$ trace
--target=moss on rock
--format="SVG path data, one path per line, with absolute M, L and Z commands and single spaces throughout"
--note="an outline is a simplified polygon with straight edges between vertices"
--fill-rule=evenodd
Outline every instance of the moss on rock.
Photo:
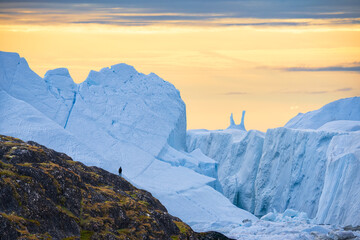
M 79 162 L 72 161 L 72 159 L 63 153 L 59 153 L 33 142 L 26 143 L 18 139 L 0 135 L 0 230 L 3 234 L 2 239 L 90 239 L 218 239 L 205 237 L 206 233 L 198 234 L 179 219 L 168 214 L 164 206 L 148 192 L 136 188 L 122 178 L 97 167 L 88 167 Z

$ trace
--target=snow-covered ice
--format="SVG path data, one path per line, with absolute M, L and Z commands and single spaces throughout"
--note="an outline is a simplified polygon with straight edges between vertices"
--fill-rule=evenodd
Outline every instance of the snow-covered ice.
M 326 123 L 319 128 L 318 129 L 318 130 L 322 131 L 326 131 L 345 132 L 351 132 L 360 131 L 360 121 L 342 120 L 338 120 L 336 121 L 331 121 Z
M 83 83 L 75 84 L 67 69 L 63 68 L 48 71 L 43 79 L 32 71 L 25 60 L 15 53 L 0 52 L 0 133 L 38 142 L 70 156 L 89 165 L 96 165 L 114 173 L 122 166 L 124 176 L 134 184 L 149 191 L 165 205 L 170 213 L 181 218 L 198 231 L 216 230 L 238 239 L 306 239 L 325 238 L 335 239 L 352 233 L 359 237 L 358 232 L 348 233 L 337 226 L 360 225 L 360 144 L 360 97 L 342 99 L 326 105 L 321 109 L 299 115 L 292 119 L 283 128 L 270 129 L 265 133 L 254 130 L 246 131 L 243 112 L 241 123 L 237 125 L 231 115 L 229 128 L 222 130 L 186 130 L 186 109 L 179 92 L 174 86 L 152 73 L 147 75 L 137 72 L 131 65 L 119 64 L 97 71 L 92 71 Z M 261 220 L 255 217 L 252 213 L 263 216 Z
M 246 131 L 235 129 L 228 129 L 224 130 L 216 130 L 212 131 L 204 130 L 188 130 L 187 147 L 188 151 L 195 151 L 199 149 L 206 155 L 216 160 L 218 167 L 218 179 L 221 186 L 216 189 L 221 192 L 227 197 L 236 205 L 251 212 L 254 212 L 255 204 L 255 181 L 262 152 L 264 137 L 264 133 L 254 130 Z
M 88 165 L 94 165 L 102 167 L 102 163 L 106 161 L 97 153 L 83 143 L 78 140 L 74 135 L 67 131 L 27 103 L 11 96 L 4 91 L 0 89 L 0 134 L 20 137 L 25 141 L 33 140 L 61 152 L 65 152 L 74 158 Z
M 299 130 L 284 128 L 277 128 L 275 129 L 269 129 L 266 133 L 263 150 L 255 183 L 256 192 L 255 197 L 256 201 L 255 212 L 256 215 L 263 215 L 275 208 L 279 213 L 284 211 L 288 208 L 292 208 L 307 213 L 312 219 L 316 215 L 319 199 L 323 189 L 327 158 L 326 157 L 327 148 L 332 138 L 337 133 L 329 132 L 320 132 L 312 130 Z
M 320 225 L 314 224 L 313 220 L 308 218 L 306 213 L 297 211 L 292 209 L 287 209 L 284 213 L 270 212 L 259 220 L 255 221 L 250 221 L 244 220 L 241 226 L 227 225 L 225 232 L 228 232 L 228 236 L 235 239 L 246 240 L 314 240 L 332 240 L 347 239 L 360 240 L 360 231 L 349 231 L 337 226 L 326 224 L 322 224 Z
M 252 130 L 248 131 L 232 129 L 218 130 L 187 130 L 187 148 L 189 152 L 199 149 L 206 155 L 216 160 L 218 167 L 219 190 L 236 205 L 259 216 L 265 215 L 273 211 L 282 212 L 292 209 L 306 213 L 316 223 L 322 224 L 349 225 L 359 225 L 360 217 L 360 194 L 359 164 L 360 160 L 359 148 L 360 97 L 342 99 L 326 105 L 322 108 L 302 115 L 293 119 L 289 123 L 296 122 L 298 126 L 269 129 L 265 134 Z
M 14 53 L 0 52 L 0 133 L 38 142 L 47 146 L 66 153 L 78 161 L 101 167 L 115 174 L 119 167 L 123 167 L 123 175 L 135 185 L 149 191 L 165 205 L 170 213 L 174 214 L 187 222 L 200 231 L 216 230 L 229 223 L 237 225 L 245 219 L 257 220 L 254 215 L 236 207 L 224 196 L 213 188 L 217 186 L 217 163 L 198 150 L 189 153 L 185 151 L 186 146 L 186 109 L 179 92 L 174 86 L 152 73 L 147 75 L 137 72 L 131 65 L 119 64 L 98 71 L 91 71 L 85 81 L 79 85 L 74 83 L 67 69 L 63 68 L 48 71 L 42 79 L 30 69 L 25 59 Z
M 303 129 L 317 129 L 328 122 L 340 120 L 349 120 L 360 121 L 360 97 L 353 97 L 338 100 L 327 104 L 321 108 L 304 114 L 300 113 L 289 121 L 284 127 L 290 128 Z
M 327 152 L 327 160 L 323 191 L 319 203 L 319 208 L 316 217 L 316 221 L 320 223 L 350 225 L 360 225 L 360 151 L 360 132 L 353 132 L 355 133 L 344 134 L 333 137 L 329 145 Z

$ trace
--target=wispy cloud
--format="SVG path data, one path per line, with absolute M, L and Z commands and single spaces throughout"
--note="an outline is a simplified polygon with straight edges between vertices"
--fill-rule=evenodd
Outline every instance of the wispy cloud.
M 360 72 L 360 65 L 358 66 L 336 66 L 322 67 L 316 68 L 300 67 L 284 68 L 284 70 L 289 71 L 304 71 L 308 72 L 333 71 L 347 71 L 356 72 Z
M 327 91 L 323 90 L 325 91 L 284 91 L 280 93 L 289 94 L 307 94 L 311 95 L 324 94 L 331 92 L 332 91 Z
M 305 0 L 296 2 L 277 0 L 230 0 L 226 1 L 220 0 L 191 0 L 171 1 L 155 0 L 151 1 L 145 0 L 125 0 L 121 1 L 111 0 L 65 0 L 60 3 L 56 0 L 39 0 L 35 1 L 23 0 L 0 0 L 0 17 L 8 22 L 25 24 L 26 23 L 94 23 L 116 25 L 143 25 L 168 24 L 191 24 L 217 26 L 300 26 L 330 24 L 360 24 L 360 5 L 357 0 L 335 1 L 322 0 L 316 1 Z M 251 22 L 247 19 L 256 19 Z
M 227 92 L 223 94 L 225 95 L 245 95 L 249 93 L 245 92 L 236 91 L 234 92 Z
M 310 72 L 335 71 L 345 72 L 346 71 L 356 72 L 360 72 L 360 62 L 352 62 L 350 63 L 346 63 L 333 66 L 317 67 L 302 67 L 304 66 L 296 67 L 270 67 L 264 66 L 259 68 L 270 69 L 281 70 L 285 71 L 296 72 Z
M 348 88 L 343 88 L 332 90 L 324 90 L 308 91 L 296 90 L 282 91 L 279 93 L 286 94 L 299 94 L 316 95 L 325 94 L 337 92 L 346 92 L 354 90 L 353 88 L 347 87 Z
M 335 90 L 335 92 L 344 92 L 351 91 L 354 89 L 352 88 L 343 88 Z

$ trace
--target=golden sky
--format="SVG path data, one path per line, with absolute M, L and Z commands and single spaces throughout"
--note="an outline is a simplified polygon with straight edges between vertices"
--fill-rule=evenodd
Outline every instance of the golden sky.
M 42 77 L 47 70 L 67 66 L 75 82 L 83 82 L 90 70 L 97 70 L 119 63 L 126 63 L 134 66 L 137 70 L 146 74 L 153 72 L 173 84 L 178 88 L 187 107 L 188 129 L 198 128 L 217 129 L 226 128 L 229 124 L 229 116 L 233 111 L 236 123 L 240 121 L 242 109 L 246 111 L 245 125 L 247 129 L 256 129 L 264 131 L 268 128 L 280 127 L 299 112 L 314 110 L 332 101 L 342 98 L 360 95 L 360 18 L 352 16 L 344 18 L 344 13 L 330 12 L 326 15 L 341 15 L 334 17 L 276 18 L 242 17 L 211 11 L 203 13 L 141 11 L 137 9 L 121 11 L 111 8 L 100 11 L 74 12 L 53 8 L 46 9 L 19 5 L 14 6 L 2 4 L 0 14 L 0 51 L 16 52 L 26 58 L 31 68 Z M 112 22 L 108 22 L 109 15 L 103 12 L 112 14 Z

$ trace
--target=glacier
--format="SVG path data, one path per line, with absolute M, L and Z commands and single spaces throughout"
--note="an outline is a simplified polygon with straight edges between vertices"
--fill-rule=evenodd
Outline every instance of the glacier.
M 0 52 L 0 133 L 28 140 L 32 140 L 72 156 L 74 160 L 101 167 L 115 174 L 121 165 L 123 172 L 123 176 L 136 186 L 148 190 L 166 206 L 169 212 L 187 222 L 197 231 L 220 230 L 230 224 L 238 226 L 246 219 L 257 221 L 256 217 L 250 213 L 235 206 L 223 195 L 214 189 L 219 185 L 217 178 L 217 163 L 198 150 L 186 153 L 186 108 L 176 88 L 153 73 L 147 75 L 137 72 L 134 67 L 124 64 L 119 64 L 96 71 L 91 71 L 85 81 L 79 84 L 75 84 L 66 68 L 50 70 L 42 78 L 32 71 L 24 58 L 15 53 Z
M 224 130 L 188 130 L 186 143 L 188 151 L 200 150 L 218 163 L 218 177 L 220 185 L 218 189 L 236 205 L 258 216 L 263 216 L 274 211 L 281 213 L 291 209 L 304 213 L 317 224 L 351 225 L 355 226 L 360 224 L 360 209 L 359 198 L 360 180 L 359 176 L 360 150 L 359 140 L 360 132 L 360 96 L 338 100 L 328 104 L 317 110 L 298 115 L 292 119 L 283 127 L 268 130 L 264 133 L 254 130 L 247 131 L 228 128 Z M 234 123 L 231 117 L 230 126 Z
M 360 97 L 341 99 L 328 104 L 317 110 L 295 116 L 284 127 L 269 129 L 265 132 L 245 129 L 245 110 L 240 124 L 236 124 L 231 113 L 229 128 L 221 130 L 208 130 L 204 129 L 186 130 L 186 106 L 176 88 L 153 73 L 147 75 L 137 72 L 134 67 L 124 64 L 119 64 L 96 71 L 91 71 L 84 82 L 76 85 L 66 68 L 51 69 L 42 78 L 32 71 L 24 58 L 15 53 L 0 52 L 0 133 L 28 140 L 33 140 L 71 156 L 78 161 L 103 168 L 115 174 L 119 167 L 123 167 L 123 176 L 135 185 L 149 191 L 163 203 L 171 214 L 181 218 L 197 231 L 215 230 L 238 239 L 313 239 L 316 234 L 330 236 L 341 234 L 337 226 L 360 225 L 360 114 Z

